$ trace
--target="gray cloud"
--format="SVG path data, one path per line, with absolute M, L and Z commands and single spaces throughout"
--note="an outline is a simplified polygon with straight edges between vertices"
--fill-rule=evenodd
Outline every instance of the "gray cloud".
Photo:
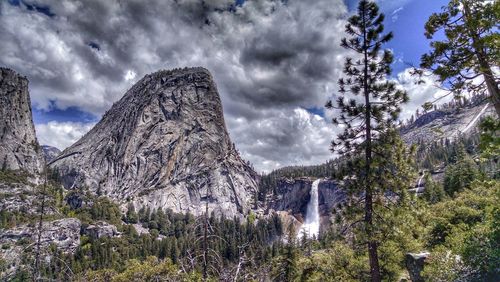
M 246 1 L 241 7 L 228 0 L 112 1 L 89 0 L 85 1 L 40 0 L 30 2 L 51 9 L 52 17 L 40 12 L 29 10 L 24 5 L 12 6 L 6 2 L 0 3 L 0 64 L 11 67 L 29 77 L 33 104 L 38 108 L 48 110 L 52 107 L 63 109 L 74 106 L 84 111 L 100 116 L 141 77 L 156 70 L 187 66 L 204 66 L 211 70 L 219 88 L 230 133 L 243 156 L 249 160 L 260 170 L 269 170 L 283 165 L 319 163 L 332 157 L 328 150 L 328 145 L 335 129 L 321 117 L 305 112 L 305 108 L 321 108 L 336 90 L 336 82 L 343 67 L 343 55 L 347 52 L 338 46 L 343 33 L 347 10 L 342 0 L 295 0 L 291 1 L 265 0 Z M 55 130 L 59 124 L 36 125 L 44 143 L 66 146 L 76 138 L 68 136 L 67 131 Z M 81 135 L 86 125 L 77 125 L 75 132 Z
M 45 124 L 37 124 L 36 129 L 39 143 L 52 146 L 60 149 L 65 148 L 69 146 L 75 142 L 93 127 L 94 123 L 65 122 L 60 122 L 52 121 Z

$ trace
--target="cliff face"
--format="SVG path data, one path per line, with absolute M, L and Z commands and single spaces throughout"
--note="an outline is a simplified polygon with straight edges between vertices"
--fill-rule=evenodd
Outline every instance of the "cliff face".
M 137 83 L 108 111 L 94 128 L 73 145 L 65 150 L 49 165 L 58 170 L 67 188 L 87 186 L 93 193 L 105 195 L 123 204 L 131 201 L 136 207 L 145 206 L 152 208 L 170 208 L 175 211 L 197 214 L 204 212 L 206 203 L 210 211 L 230 216 L 247 213 L 251 206 L 256 187 L 256 174 L 240 157 L 231 142 L 225 126 L 220 99 L 214 82 L 209 72 L 201 67 L 180 70 L 160 71 L 146 76 Z
M 304 178 L 290 179 L 284 178 L 278 181 L 276 199 L 270 204 L 270 208 L 277 211 L 287 211 L 291 214 L 305 216 L 310 198 L 310 192 L 313 179 L 305 177 Z M 318 186 L 318 200 L 320 215 L 324 216 L 328 216 L 336 205 L 345 199 L 345 192 L 343 192 L 340 185 L 335 180 L 323 179 Z
M 35 129 L 32 120 L 32 115 L 30 99 L 28 89 L 28 80 L 24 77 L 9 69 L 5 68 L 0 68 L 0 169 L 5 170 L 22 170 L 34 175 L 38 174 L 43 170 L 44 160 L 42 153 L 35 134 Z

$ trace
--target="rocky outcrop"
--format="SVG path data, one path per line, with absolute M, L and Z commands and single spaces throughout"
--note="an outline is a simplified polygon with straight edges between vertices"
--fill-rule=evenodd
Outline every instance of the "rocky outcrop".
M 58 148 L 46 145 L 42 145 L 43 154 L 46 161 L 48 163 L 57 157 L 61 152 Z
M 43 223 L 41 241 L 42 247 L 48 246 L 50 244 L 55 244 L 57 248 L 66 253 L 74 253 L 79 245 L 80 243 L 80 231 L 81 223 L 79 219 L 73 218 L 66 218 L 62 219 Z
M 5 272 L 7 276 L 13 273 L 19 266 L 24 250 L 28 244 L 36 244 L 38 236 L 38 228 L 27 225 L 22 225 L 11 229 L 6 229 L 0 230 L 0 244 L 2 247 L 0 250 L 0 257 L 5 261 L 8 268 Z M 43 223 L 40 244 L 42 250 L 48 250 L 49 245 L 54 244 L 60 250 L 65 253 L 74 253 L 80 244 L 80 232 L 81 222 L 75 218 L 66 218 L 62 219 Z M 50 260 L 50 254 L 46 257 Z
M 10 183 L 0 182 L 0 197 L 1 201 L 0 206 L 0 210 L 12 212 L 20 212 L 30 214 L 35 214 L 38 207 L 36 203 L 36 196 L 37 192 L 36 188 L 30 184 L 24 183 Z
M 417 253 L 419 254 L 411 253 L 406 254 L 405 263 L 412 282 L 421 282 L 425 281 L 421 275 L 422 270 L 423 272 L 425 261 L 429 256 L 430 255 L 427 251 L 422 253 Z
M 97 239 L 103 237 L 118 237 L 122 234 L 118 231 L 116 226 L 103 221 L 99 221 L 94 224 L 87 226 L 84 231 L 84 234 L 94 239 Z
M 107 196 L 123 204 L 130 200 L 137 209 L 144 205 L 153 209 L 162 208 L 169 208 L 177 212 L 190 212 L 196 215 L 204 212 L 206 203 L 210 211 L 230 216 L 246 214 L 252 205 L 252 199 L 256 189 L 256 174 L 238 154 L 229 138 L 224 121 L 221 102 L 214 82 L 209 72 L 202 68 L 191 68 L 182 70 L 160 71 L 146 76 L 137 83 L 108 111 L 94 128 L 72 146 L 64 150 L 61 155 L 51 162 L 50 166 L 60 172 L 64 185 L 68 188 L 87 186 L 92 192 Z
M 33 123 L 30 98 L 28 90 L 28 79 L 7 68 L 0 68 L 0 169 L 5 170 L 22 170 L 35 175 L 42 171 L 44 163 L 43 155 L 37 140 Z

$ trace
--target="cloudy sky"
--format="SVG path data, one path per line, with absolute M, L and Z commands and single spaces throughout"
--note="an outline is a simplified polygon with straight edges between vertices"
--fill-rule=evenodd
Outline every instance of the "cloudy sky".
M 288 165 L 303 165 L 320 163 L 333 157 L 328 146 L 337 131 L 330 123 L 331 114 L 323 110 L 324 103 L 336 95 L 336 82 L 341 74 L 345 52 L 339 45 L 346 20 L 356 7 L 357 0 L 153 0 L 149 1 L 101 0 L 0 0 L 0 65 L 9 67 L 28 77 L 37 133 L 40 142 L 63 149 L 74 142 L 97 122 L 105 111 L 144 75 L 162 69 L 189 66 L 204 66 L 212 72 L 220 92 L 226 121 L 231 137 L 244 158 L 252 162 L 259 171 L 267 171 Z M 420 55 L 428 50 L 428 42 L 423 35 L 423 26 L 428 16 L 445 4 L 446 0 L 377 0 L 386 16 L 386 30 L 393 30 L 396 38 L 386 46 L 394 51 L 396 57 L 393 78 L 409 91 L 412 100 L 405 108 L 403 116 L 407 117 L 426 100 L 440 94 L 431 84 L 415 86 L 408 72 L 408 63 L 418 65 Z

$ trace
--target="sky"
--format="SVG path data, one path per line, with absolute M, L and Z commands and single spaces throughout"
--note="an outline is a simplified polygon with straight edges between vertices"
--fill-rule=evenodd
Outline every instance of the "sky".
M 337 81 L 341 75 L 345 56 L 350 54 L 339 45 L 344 32 L 345 20 L 355 11 L 357 0 L 251 0 L 151 0 L 147 1 L 93 0 L 0 0 L 0 66 L 9 67 L 28 77 L 36 131 L 40 143 L 64 149 L 76 141 L 91 128 L 100 118 L 131 86 L 145 75 L 158 70 L 189 66 L 203 66 L 211 71 L 221 96 L 226 124 L 232 139 L 243 158 L 249 160 L 259 172 L 267 172 L 284 166 L 318 164 L 335 157 L 329 150 L 331 141 L 340 130 L 330 123 L 333 113 L 324 110 L 325 102 L 336 97 Z M 418 65 L 420 56 L 428 51 L 429 41 L 423 36 L 426 18 L 446 4 L 446 0 L 376 0 L 386 15 L 386 31 L 393 31 L 396 38 L 385 46 L 393 51 L 396 59 L 391 78 L 408 91 L 411 100 L 404 108 L 401 119 L 407 118 L 426 101 L 443 94 L 434 85 L 431 77 L 426 85 L 416 85 L 409 73 L 409 64 Z

